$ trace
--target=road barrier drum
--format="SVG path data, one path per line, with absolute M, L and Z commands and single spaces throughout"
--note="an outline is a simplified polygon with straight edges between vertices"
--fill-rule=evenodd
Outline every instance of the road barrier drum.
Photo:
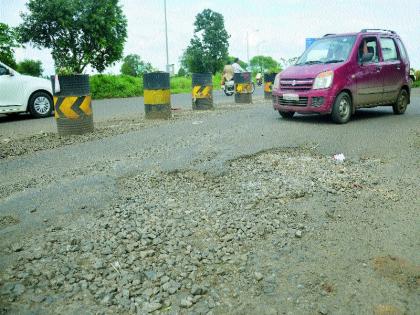
M 275 79 L 276 73 L 267 73 L 265 74 L 264 75 L 264 98 L 267 99 L 271 99 L 272 97 L 272 86 Z
M 213 94 L 212 73 L 192 73 L 192 106 L 193 110 L 206 110 L 213 109 Z
M 64 76 L 52 76 L 51 78 L 53 94 L 55 117 L 57 125 L 58 134 L 61 136 L 70 135 L 78 135 L 93 132 L 94 128 L 93 119 L 93 113 L 91 104 L 91 100 L 89 79 L 89 75 L 68 75 Z
M 234 75 L 235 93 L 235 103 L 252 103 L 252 90 L 251 73 L 249 72 L 243 72 L 241 73 L 235 73 Z
M 171 105 L 170 84 L 170 80 L 169 73 L 163 72 L 155 72 L 149 73 L 143 75 L 144 92 L 144 96 L 145 116 L 148 119 L 167 119 L 171 118 Z

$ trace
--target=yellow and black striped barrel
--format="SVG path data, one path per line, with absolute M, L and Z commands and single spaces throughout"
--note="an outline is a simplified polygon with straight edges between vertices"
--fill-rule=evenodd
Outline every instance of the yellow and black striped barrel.
M 213 109 L 213 94 L 212 73 L 192 73 L 192 106 L 193 110 L 206 110 Z
M 170 80 L 169 73 L 163 72 L 154 72 L 152 73 L 144 74 L 143 78 L 144 86 L 144 95 L 145 117 L 148 119 L 167 119 L 171 118 L 171 105 L 170 84 Z
M 235 103 L 252 103 L 252 88 L 251 73 L 249 72 L 243 72 L 241 73 L 235 73 L 234 75 L 235 97 Z
M 51 77 L 53 92 L 55 117 L 57 125 L 58 134 L 61 136 L 82 134 L 94 131 L 93 118 L 93 113 L 91 104 L 91 100 L 89 79 L 89 75 L 68 75 L 66 76 Z
M 264 76 L 264 98 L 266 99 L 270 99 L 271 101 L 272 95 L 272 87 L 276 74 L 277 73 L 265 73 Z

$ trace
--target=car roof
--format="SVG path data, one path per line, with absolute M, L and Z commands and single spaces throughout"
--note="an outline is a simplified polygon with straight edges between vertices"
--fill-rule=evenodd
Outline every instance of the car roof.
M 384 36 L 399 38 L 399 37 L 395 32 L 390 30 L 374 29 L 368 30 L 370 29 L 364 29 L 359 32 L 355 32 L 336 34 L 326 34 L 322 37 L 329 37 L 348 36 L 355 36 L 367 34 L 370 35 L 386 35 Z

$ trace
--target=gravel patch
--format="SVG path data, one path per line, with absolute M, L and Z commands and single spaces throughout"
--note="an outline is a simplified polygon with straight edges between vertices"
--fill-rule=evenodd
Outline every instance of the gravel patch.
M 298 207 L 311 199 L 348 200 L 359 199 L 365 190 L 384 195 L 389 192 L 378 188 L 377 170 L 382 164 L 368 159 L 356 162 L 349 160 L 338 164 L 331 157 L 319 155 L 310 150 L 298 149 L 266 151 L 227 162 L 225 173 L 219 174 L 190 170 L 179 170 L 167 173 L 155 170 L 144 172 L 118 181 L 120 197 L 114 205 L 83 219 L 83 226 L 79 221 L 69 222 L 64 226 L 55 226 L 15 247 L 0 249 L 6 255 L 20 254 L 16 262 L 0 273 L 0 312 L 11 313 L 29 310 L 48 314 L 58 312 L 66 314 L 83 312 L 146 314 L 274 314 L 285 301 L 279 300 L 277 305 L 266 305 L 262 302 L 254 303 L 253 308 L 246 308 L 247 302 L 277 295 L 284 290 L 279 282 L 279 271 L 265 268 L 260 255 L 273 256 L 291 248 L 301 250 L 302 242 L 317 236 L 318 230 L 307 210 Z M 329 314 L 327 306 L 307 302 L 305 312 Z M 326 295 L 334 293 L 334 286 L 325 281 L 317 284 Z M 315 284 L 299 283 L 294 290 L 301 292 L 312 289 Z M 324 215 L 329 220 L 337 220 L 339 215 L 333 208 Z

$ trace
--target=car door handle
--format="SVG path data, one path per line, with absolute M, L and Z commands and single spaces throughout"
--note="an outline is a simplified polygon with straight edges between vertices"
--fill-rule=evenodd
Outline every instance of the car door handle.
M 376 71 L 379 72 L 380 72 L 382 67 L 380 66 L 376 66 Z
M 399 70 L 402 68 L 399 66 L 398 65 L 396 69 Z

